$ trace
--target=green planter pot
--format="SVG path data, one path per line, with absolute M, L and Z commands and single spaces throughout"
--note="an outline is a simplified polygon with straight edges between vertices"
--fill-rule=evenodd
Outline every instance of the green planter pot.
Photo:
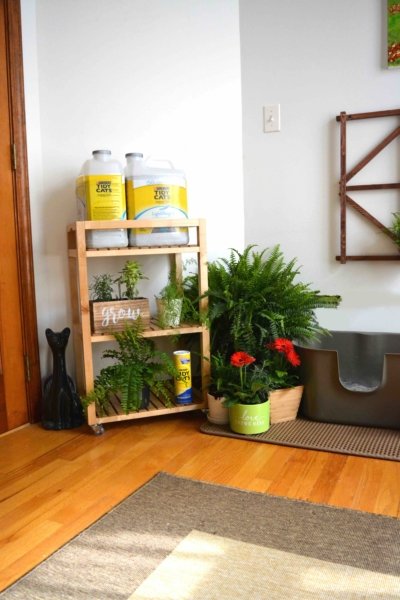
M 247 405 L 243 404 L 235 404 L 229 408 L 229 421 L 230 427 L 234 432 L 247 435 L 261 433 L 267 431 L 270 426 L 270 405 L 269 400 L 263 403 Z

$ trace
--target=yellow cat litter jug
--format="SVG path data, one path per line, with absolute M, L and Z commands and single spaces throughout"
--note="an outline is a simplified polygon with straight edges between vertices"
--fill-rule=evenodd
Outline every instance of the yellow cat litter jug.
M 144 159 L 142 153 L 129 153 L 125 155 L 127 161 L 125 172 L 128 219 L 136 220 L 141 219 L 177 219 L 188 218 L 186 183 L 184 172 L 175 169 L 170 161 L 150 158 Z M 129 234 L 129 246 L 149 246 L 182 245 L 189 244 L 188 228 L 164 227 L 166 228 L 143 228 L 131 230 Z
M 76 184 L 78 220 L 126 220 L 126 204 L 124 175 L 122 165 L 116 160 L 111 157 L 111 150 L 94 150 L 91 158 L 84 163 Z M 86 244 L 90 248 L 127 247 L 128 243 L 127 229 L 115 229 L 113 230 L 95 230 L 86 232 Z

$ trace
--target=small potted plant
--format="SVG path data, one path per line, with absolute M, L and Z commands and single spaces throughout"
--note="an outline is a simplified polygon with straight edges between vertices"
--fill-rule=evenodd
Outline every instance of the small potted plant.
M 87 407 L 94 402 L 98 416 L 105 416 L 112 407 L 111 403 L 117 401 L 120 405 L 123 412 L 127 414 L 147 407 L 149 403 L 150 392 L 162 399 L 166 407 L 171 406 L 171 387 L 169 380 L 178 374 L 170 356 L 164 352 L 157 350 L 152 339 L 143 337 L 143 328 L 140 321 L 134 321 L 122 331 L 114 333 L 118 349 L 108 349 L 103 352 L 103 358 L 112 358 L 115 362 L 111 365 L 103 368 L 95 379 L 93 390 L 81 398 L 83 407 Z
M 224 424 L 229 422 L 229 415 L 223 411 L 240 399 L 241 388 L 237 388 L 239 381 L 238 375 L 232 370 L 232 366 L 238 367 L 241 358 L 249 367 L 251 391 L 258 392 L 255 382 L 262 383 L 264 391 L 268 390 L 270 414 L 270 424 L 296 419 L 304 387 L 299 384 L 299 374 L 300 358 L 290 340 L 283 338 L 279 338 L 265 345 L 262 362 L 242 352 L 233 354 L 228 364 L 221 355 L 211 356 L 211 380 L 208 397 L 209 408 L 207 417 L 210 422 L 218 424 Z M 243 377 L 247 377 L 246 368 Z M 246 398 L 249 391 L 245 389 Z M 236 389 L 232 389 L 232 382 Z
M 96 275 L 93 282 L 89 287 L 89 289 L 92 293 L 92 297 L 94 301 L 100 301 L 105 302 L 113 300 L 113 280 L 111 275 L 107 273 L 104 274 Z
M 184 291 L 182 279 L 177 276 L 176 268 L 175 266 L 170 269 L 167 283 L 161 290 L 158 296 L 156 296 L 156 300 L 158 316 L 158 322 L 162 328 L 173 327 L 179 327 L 181 321 L 182 307 L 184 295 Z
M 96 334 L 111 333 L 124 330 L 126 324 L 140 318 L 144 327 L 148 327 L 150 319 L 149 299 L 137 297 L 139 280 L 147 278 L 143 275 L 140 265 L 136 261 L 128 260 L 115 280 L 110 274 L 103 274 L 95 276 L 93 282 L 89 287 L 91 294 L 90 308 L 92 333 Z M 118 284 L 118 293 L 114 296 L 113 284 Z
M 207 419 L 213 424 L 224 425 L 229 423 L 229 411 L 227 406 L 225 406 L 224 389 L 224 382 L 229 376 L 229 365 L 225 363 L 224 357 L 219 353 L 211 356 L 211 374 L 207 397 L 208 401 Z
M 244 434 L 253 434 L 265 432 L 269 429 L 270 423 L 269 398 L 269 376 L 264 364 L 256 364 L 256 358 L 243 351 L 236 351 L 231 356 L 229 361 L 220 371 L 219 391 L 224 397 L 223 405 L 229 408 L 229 424 L 233 432 Z
M 198 279 L 197 273 L 187 272 L 192 260 L 187 260 L 184 265 L 182 277 L 178 275 L 175 264 L 170 270 L 167 283 L 156 297 L 158 315 L 157 318 L 161 327 L 179 327 L 181 322 L 188 323 L 200 323 L 199 304 Z
M 133 260 L 127 260 L 118 277 L 113 281 L 118 284 L 119 298 L 124 298 L 132 300 L 138 297 L 138 285 L 140 281 L 148 278 L 143 273 L 140 264 Z M 124 294 L 122 291 L 124 287 Z
M 265 367 L 268 371 L 270 392 L 269 396 L 270 402 L 270 423 L 273 424 L 296 419 L 303 391 L 303 385 L 299 385 L 299 374 L 300 358 L 295 349 L 292 341 L 286 338 L 277 338 L 266 345 L 266 352 L 264 362 Z

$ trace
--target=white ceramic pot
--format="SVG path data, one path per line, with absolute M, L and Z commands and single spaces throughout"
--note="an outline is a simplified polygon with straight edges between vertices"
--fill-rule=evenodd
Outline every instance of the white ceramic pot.
M 229 423 L 229 409 L 222 404 L 224 398 L 216 398 L 212 395 L 208 393 L 208 411 L 207 416 L 208 420 L 212 423 L 221 425 Z

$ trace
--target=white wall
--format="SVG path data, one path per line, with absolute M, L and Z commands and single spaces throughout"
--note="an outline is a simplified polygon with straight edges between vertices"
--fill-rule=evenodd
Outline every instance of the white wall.
M 167 157 L 188 174 L 190 216 L 207 217 L 209 259 L 223 255 L 229 247 L 243 248 L 244 242 L 266 247 L 280 243 L 287 259 L 298 257 L 302 278 L 324 292 L 342 294 L 343 304 L 337 311 L 321 311 L 320 320 L 327 328 L 400 331 L 400 273 L 398 263 L 337 263 L 334 258 L 339 251 L 339 207 L 338 202 L 339 154 L 339 129 L 334 117 L 341 111 L 360 112 L 399 107 L 400 69 L 385 69 L 385 0 L 301 0 L 240 0 L 240 36 L 239 40 L 239 0 L 21 0 L 22 9 L 29 168 L 35 267 L 43 375 L 47 374 L 49 354 L 43 332 L 46 327 L 57 329 L 70 324 L 65 233 L 66 224 L 75 218 L 74 181 L 81 164 L 95 147 L 110 147 L 122 161 L 126 151 L 141 151 Z M 349 124 L 349 165 L 353 164 L 394 127 L 394 119 Z M 349 216 L 349 252 L 358 254 L 396 251 L 391 242 L 357 216 Z M 399 181 L 399 143 L 395 143 L 370 165 L 369 171 L 357 177 L 359 182 Z M 367 207 L 388 225 L 391 212 L 400 208 L 397 194 L 382 192 L 365 200 Z M 267 135 L 262 132 L 262 105 L 281 103 L 282 131 Z M 242 168 L 244 169 L 245 223 L 243 228 Z M 241 106 L 243 101 L 243 145 L 241 129 Z
M 107 147 L 122 161 L 126 152 L 137 151 L 169 159 L 187 174 L 189 211 L 191 217 L 205 217 L 208 223 L 208 248 L 210 260 L 220 256 L 230 247 L 242 247 L 244 242 L 243 217 L 240 57 L 238 0 L 36 0 L 21 0 L 25 70 L 27 126 L 36 285 L 43 374 L 48 370 L 48 351 L 43 329 L 50 327 L 56 330 L 70 324 L 69 295 L 65 226 L 76 218 L 74 183 L 81 165 L 95 148 Z
M 339 293 L 344 299 L 338 311 L 321 311 L 318 316 L 322 324 L 333 329 L 400 332 L 400 265 L 396 262 L 355 262 L 341 265 L 334 260 L 339 251 L 339 127 L 334 118 L 342 111 L 353 113 L 400 108 L 400 69 L 387 70 L 385 66 L 385 0 L 301 0 L 240 0 L 240 17 L 242 72 L 245 217 L 245 242 L 258 244 L 262 248 L 280 244 L 288 260 L 298 256 L 302 280 L 327 293 Z M 350 123 L 348 127 L 349 169 L 398 124 L 393 118 Z M 349 214 L 349 254 L 397 253 L 396 247 L 381 233 L 358 216 Z M 354 183 L 398 182 L 400 178 L 400 147 L 398 139 L 370 164 L 367 171 L 354 178 Z M 370 191 L 354 197 L 388 226 L 393 210 L 400 210 L 399 194 L 385 191 L 373 195 Z M 282 123 L 280 133 L 265 134 L 262 130 L 262 106 L 280 102 Z

